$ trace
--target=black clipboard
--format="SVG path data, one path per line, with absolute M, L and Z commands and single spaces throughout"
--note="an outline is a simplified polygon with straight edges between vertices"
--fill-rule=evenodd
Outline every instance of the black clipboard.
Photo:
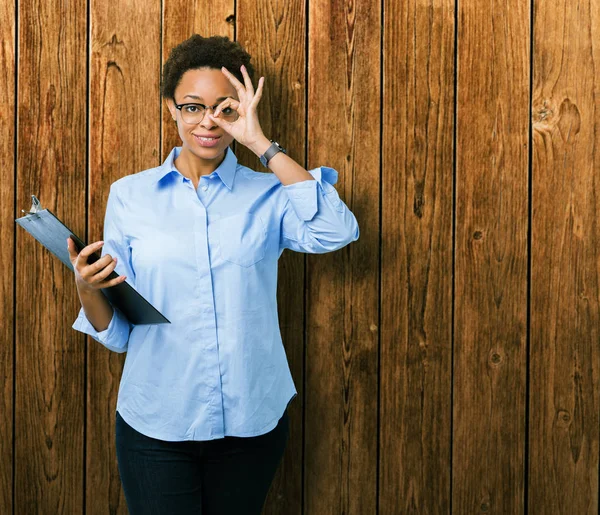
M 40 202 L 35 195 L 31 195 L 32 199 L 32 205 L 29 212 L 22 210 L 26 215 L 14 220 L 47 249 L 58 258 L 74 273 L 66 243 L 67 237 L 71 237 L 79 252 L 87 245 L 77 236 L 59 219 L 49 209 L 42 209 Z M 107 288 L 101 288 L 102 292 L 113 306 L 117 307 L 126 317 L 130 323 L 137 325 L 171 323 L 168 319 L 153 306 L 127 282 L 123 280 L 120 284 Z M 96 252 L 88 256 L 88 264 L 94 263 L 102 256 Z M 120 276 L 113 270 L 107 279 L 116 278 Z

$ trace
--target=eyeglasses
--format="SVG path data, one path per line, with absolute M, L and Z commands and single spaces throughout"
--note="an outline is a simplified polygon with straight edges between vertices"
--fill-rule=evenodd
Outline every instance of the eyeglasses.
M 196 124 L 202 121 L 208 108 L 212 109 L 214 114 L 215 109 L 221 104 L 217 104 L 214 106 L 208 106 L 198 103 L 186 103 L 184 104 L 175 104 L 175 107 L 180 110 L 183 121 L 189 124 Z M 230 107 L 227 107 L 221 110 L 219 117 L 229 122 L 237 120 L 238 116 L 238 112 L 234 109 Z

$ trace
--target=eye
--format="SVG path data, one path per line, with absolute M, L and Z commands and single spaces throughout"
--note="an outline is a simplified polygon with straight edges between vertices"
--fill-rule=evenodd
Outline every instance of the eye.
M 230 114 L 234 111 L 233 110 L 231 107 L 227 107 L 222 110 L 222 112 L 225 114 Z
M 193 104 L 188 105 L 184 106 L 184 109 L 189 113 L 195 113 L 199 111 L 200 110 L 198 106 Z

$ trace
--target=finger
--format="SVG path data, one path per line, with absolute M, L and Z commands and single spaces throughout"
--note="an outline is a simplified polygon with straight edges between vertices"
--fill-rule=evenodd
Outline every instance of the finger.
M 100 283 L 97 284 L 97 287 L 102 288 L 106 288 L 118 285 L 126 280 L 126 276 L 119 276 L 119 277 Z
M 79 268 L 76 264 L 75 268 L 78 270 L 80 276 L 86 281 L 91 281 L 95 274 L 109 264 L 114 259 L 109 255 L 111 254 L 107 254 L 95 262 L 90 264 L 79 265 Z
M 245 100 L 247 96 L 246 90 L 243 84 L 232 74 L 228 71 L 226 67 L 223 66 L 221 69 L 222 71 L 230 81 L 233 85 L 238 93 L 238 97 L 242 100 Z
M 67 247 L 69 254 L 70 258 L 76 258 L 77 254 L 77 252 L 75 252 L 74 246 L 71 241 L 71 239 L 69 236 L 67 239 Z
M 87 262 L 87 257 L 93 253 L 94 252 L 101 248 L 104 243 L 103 241 L 98 241 L 90 244 L 85 247 L 80 251 L 79 255 L 85 258 Z
M 113 258 L 110 254 L 106 254 L 95 262 L 88 265 L 84 270 L 85 275 L 91 276 L 101 270 L 112 262 L 117 260 L 117 257 Z
M 216 109 L 213 114 L 213 116 L 217 117 L 224 108 L 230 107 L 235 110 L 237 111 L 240 105 L 240 102 L 234 99 L 230 98 L 224 100 Z
M 122 275 L 112 279 L 108 279 L 97 282 L 95 285 L 96 288 L 105 288 L 109 287 L 114 286 L 123 282 L 127 279 L 125 275 Z
M 67 239 L 67 247 L 70 257 L 73 258 L 77 257 L 77 256 L 79 252 L 78 248 L 74 240 L 69 236 Z
M 95 251 L 100 249 L 104 243 L 103 241 L 98 241 L 84 247 L 78 254 L 74 266 L 78 267 L 87 265 L 87 260 L 88 256 L 92 254 Z
M 107 265 L 97 273 L 90 278 L 90 282 L 96 284 L 100 282 L 110 275 L 115 268 L 117 263 L 117 259 L 114 259 Z
M 212 114 L 208 114 L 209 119 L 215 123 L 229 133 L 231 132 L 233 124 L 224 120 L 220 118 L 215 118 Z
M 249 107 L 255 108 L 262 96 L 264 81 L 264 76 L 259 79 L 257 90 L 255 95 Z
M 251 99 L 254 95 L 254 88 L 252 84 L 251 80 L 244 65 L 243 64 L 240 68 L 243 76 L 246 89 Z

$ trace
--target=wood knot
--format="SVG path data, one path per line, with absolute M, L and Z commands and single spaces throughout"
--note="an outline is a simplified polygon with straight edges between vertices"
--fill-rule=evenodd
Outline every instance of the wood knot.
M 503 358 L 502 353 L 495 349 L 490 351 L 489 358 L 488 357 L 489 362 L 493 367 L 497 367 L 501 365 L 503 361 Z
M 569 98 L 565 98 L 561 105 L 559 110 L 558 129 L 562 139 L 566 143 L 573 144 L 576 135 L 580 132 L 581 124 L 581 115 L 576 105 L 571 102 Z

